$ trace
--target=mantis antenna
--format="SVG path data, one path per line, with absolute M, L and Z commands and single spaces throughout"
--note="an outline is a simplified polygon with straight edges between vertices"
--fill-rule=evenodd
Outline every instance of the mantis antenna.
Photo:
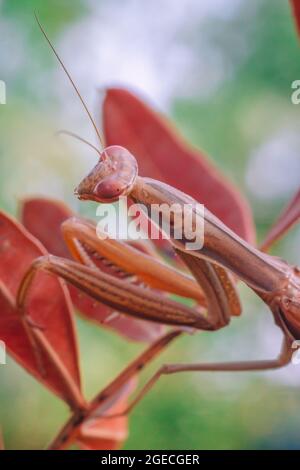
M 63 62 L 47 35 L 36 13 L 34 13 L 36 20 L 41 31 L 53 52 L 62 67 L 68 78 L 75 91 L 83 106 L 90 120 L 99 140 L 102 147 L 104 147 L 103 139 L 88 108 L 79 91 L 71 76 Z
M 84 143 L 89 146 L 93 149 L 100 155 L 101 155 L 101 153 L 99 149 L 88 141 L 80 136 L 72 132 L 65 130 L 61 130 L 57 132 L 56 131 L 56 135 L 67 135 L 76 139 Z

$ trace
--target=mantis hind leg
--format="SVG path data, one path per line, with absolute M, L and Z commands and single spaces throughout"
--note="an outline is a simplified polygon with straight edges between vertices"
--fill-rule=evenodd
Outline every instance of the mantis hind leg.
M 259 371 L 277 369 L 285 366 L 290 362 L 293 352 L 289 339 L 284 338 L 280 353 L 277 358 L 268 360 L 244 361 L 231 362 L 209 363 L 183 364 L 166 364 L 161 366 L 146 383 L 131 403 L 120 415 L 121 416 L 128 415 L 149 392 L 163 375 L 168 375 L 183 372 L 199 372 L 204 371 L 209 372 L 220 371 L 218 372 Z M 116 415 L 109 415 L 110 418 L 118 416 Z

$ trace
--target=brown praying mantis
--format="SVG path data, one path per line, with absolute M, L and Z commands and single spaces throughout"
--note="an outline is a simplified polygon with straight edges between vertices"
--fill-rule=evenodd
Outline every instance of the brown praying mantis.
M 98 301 L 102 302 L 120 312 L 140 318 L 175 326 L 174 334 L 168 333 L 162 343 L 163 347 L 188 328 L 209 331 L 217 330 L 229 324 L 231 317 L 241 314 L 241 306 L 235 286 L 236 278 L 243 281 L 262 299 L 272 312 L 275 322 L 283 334 L 282 348 L 277 358 L 269 360 L 203 364 L 165 364 L 153 375 L 124 412 L 128 413 L 150 389 L 162 375 L 190 371 L 244 371 L 274 369 L 282 367 L 290 362 L 294 351 L 292 345 L 300 336 L 300 269 L 265 253 L 252 246 L 238 236 L 206 209 L 201 216 L 196 209 L 197 202 L 175 188 L 156 180 L 139 176 L 136 159 L 128 150 L 119 146 L 110 146 L 101 151 L 94 147 L 99 155 L 99 161 L 89 174 L 78 186 L 75 192 L 80 199 L 104 203 L 114 202 L 123 195 L 149 208 L 154 204 L 166 206 L 192 204 L 192 224 L 197 227 L 197 220 L 202 217 L 204 224 L 204 245 L 200 250 L 186 250 L 187 239 L 171 237 L 170 241 L 177 254 L 189 269 L 191 276 L 165 264 L 155 256 L 140 252 L 132 246 L 121 241 L 106 238 L 100 240 L 96 233 L 95 226 L 83 219 L 73 218 L 63 223 L 62 230 L 66 243 L 75 261 L 48 255 L 35 260 L 20 285 L 17 300 L 20 311 L 25 310 L 26 298 L 32 280 L 37 270 L 44 270 L 64 279 Z M 125 274 L 121 279 L 100 271 L 92 260 L 94 254 L 108 261 Z M 86 111 L 101 142 L 101 135 L 76 86 L 39 23 L 43 33 L 70 80 Z M 195 300 L 196 306 L 190 307 L 169 298 L 165 293 L 175 294 Z M 143 368 L 148 362 L 147 354 L 137 367 Z M 39 327 L 28 323 L 29 329 Z M 132 276 L 140 282 L 132 283 Z

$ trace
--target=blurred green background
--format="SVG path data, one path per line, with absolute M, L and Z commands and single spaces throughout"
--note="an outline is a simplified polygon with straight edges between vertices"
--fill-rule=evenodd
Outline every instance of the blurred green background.
M 300 183 L 300 107 L 291 103 L 291 82 L 300 78 L 300 51 L 288 2 L 281 0 L 196 0 L 139 2 L 135 0 L 35 1 L 1 0 L 0 5 L 0 77 L 7 85 L 7 104 L 0 107 L 0 207 L 16 215 L 18 202 L 26 194 L 40 194 L 60 198 L 82 213 L 94 214 L 94 205 L 80 205 L 73 195 L 73 188 L 95 161 L 95 155 L 78 143 L 53 136 L 57 129 L 68 128 L 92 140 L 94 136 L 82 108 L 37 28 L 33 14 L 35 9 L 95 115 L 100 115 L 101 102 L 97 88 L 118 83 L 140 91 L 160 110 L 170 116 L 187 139 L 205 151 L 246 196 L 252 205 L 260 239 Z M 185 374 L 163 378 L 130 417 L 130 436 L 126 443 L 127 449 L 300 449 L 300 368 L 292 365 L 281 371 L 258 373 L 221 374 L 203 373 Z M 8 364 L 0 367 L 0 421 L 7 449 L 37 449 L 45 446 L 68 416 L 68 409 L 9 358 Z M 178 361 L 182 362 L 274 357 L 279 349 L 280 335 L 268 311 L 246 287 L 240 286 L 244 307 L 243 317 L 231 322 L 230 327 L 211 335 L 202 333 L 178 340 L 153 366 L 153 370 L 162 362 Z M 87 396 L 91 397 L 113 377 L 142 348 L 82 320 L 78 320 L 78 328 L 84 384 Z M 295 263 L 300 263 L 300 230 L 296 227 L 284 241 L 276 245 L 273 252 Z

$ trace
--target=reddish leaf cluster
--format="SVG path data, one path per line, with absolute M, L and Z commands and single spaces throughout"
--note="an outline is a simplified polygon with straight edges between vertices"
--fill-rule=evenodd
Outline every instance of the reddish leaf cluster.
M 110 322 L 112 311 L 108 306 L 97 304 L 74 287 L 68 286 L 61 280 L 47 273 L 39 272 L 35 276 L 23 309 L 16 304 L 18 290 L 22 279 L 34 260 L 40 256 L 49 253 L 66 258 L 70 256 L 59 230 L 62 222 L 73 215 L 72 211 L 62 203 L 41 198 L 32 198 L 24 201 L 21 210 L 21 224 L 5 214 L 0 212 L 0 337 L 6 344 L 8 351 L 18 363 L 44 385 L 70 405 L 74 414 L 59 435 L 53 447 L 59 442 L 59 449 L 76 442 L 83 449 L 115 449 L 121 446 L 127 435 L 127 417 L 104 418 L 106 414 L 117 414 L 126 407 L 128 397 L 135 387 L 136 372 L 144 362 L 137 361 L 126 369 L 130 373 L 121 375 L 95 400 L 86 404 L 81 387 L 76 332 L 74 325 L 73 304 L 84 317 L 102 326 L 106 326 L 130 340 L 151 342 L 159 337 L 163 330 L 162 326 L 120 315 Z M 247 241 L 253 241 L 255 234 L 251 212 L 246 201 L 202 153 L 185 144 L 164 120 L 134 95 L 126 90 L 111 88 L 107 92 L 104 102 L 103 116 L 106 144 L 122 145 L 132 152 L 137 159 L 141 174 L 161 180 L 182 190 L 201 202 L 227 225 Z M 298 192 L 269 233 L 263 245 L 265 250 L 300 219 L 300 192 Z M 300 8 L 298 0 L 291 0 L 297 25 L 300 32 Z M 143 353 L 145 358 L 154 356 L 166 343 L 159 346 L 150 346 L 149 352 Z M 99 269 L 108 269 L 97 260 Z
M 63 281 L 40 271 L 35 277 L 26 301 L 25 312 L 20 312 L 16 305 L 16 295 L 20 281 L 34 259 L 46 253 L 45 248 L 21 225 L 3 213 L 0 213 L 0 232 L 1 236 L 0 245 L 1 258 L 0 269 L 0 336 L 13 358 L 38 380 L 68 403 L 74 411 L 87 409 L 87 405 L 81 391 L 76 332 L 74 326 L 72 303 L 66 286 Z M 111 419 L 104 424 L 102 417 L 96 413 L 95 417 L 91 415 L 88 421 L 83 423 L 78 429 L 78 433 L 73 436 L 80 445 L 88 447 L 89 437 L 95 448 L 115 448 L 121 445 L 126 436 L 127 430 L 127 418 L 121 418 Z M 112 412 L 120 410 L 126 401 L 131 388 L 124 393 L 111 409 Z M 38 328 L 32 328 L 28 334 L 28 318 Z M 39 350 L 39 357 L 34 353 Z

